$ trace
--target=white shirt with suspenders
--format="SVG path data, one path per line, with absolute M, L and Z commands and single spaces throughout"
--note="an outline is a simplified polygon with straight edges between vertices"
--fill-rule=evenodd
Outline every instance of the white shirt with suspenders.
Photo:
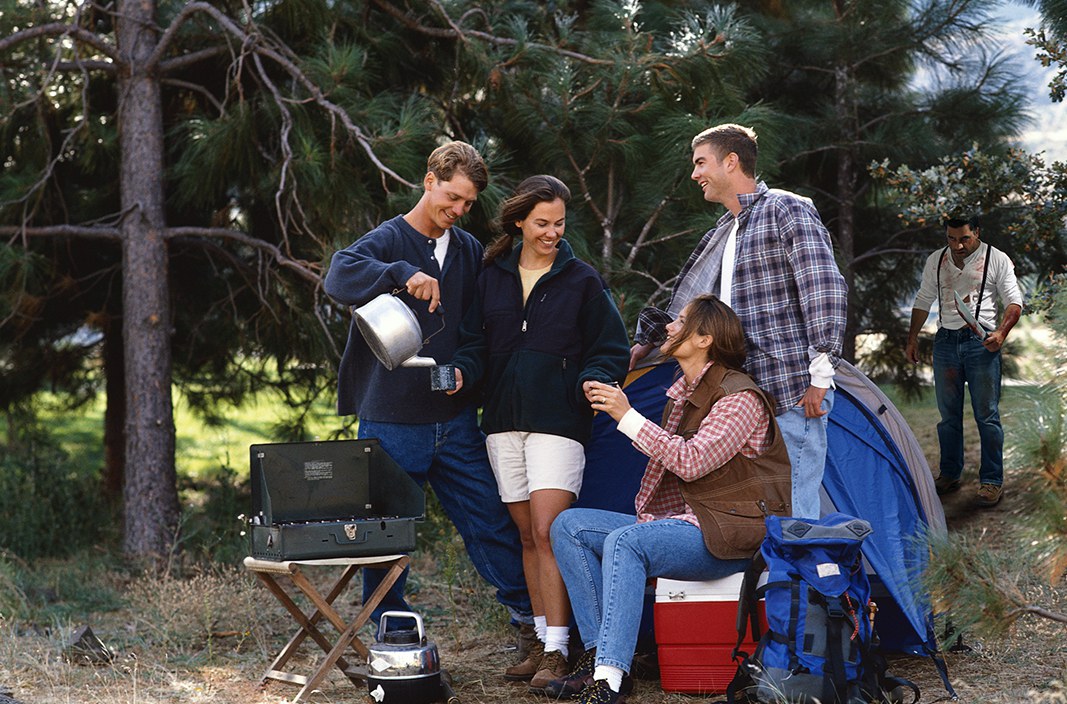
M 997 297 L 1004 308 L 1013 303 L 1022 306 L 1023 301 L 1014 272 L 1014 265 L 1006 254 L 986 243 L 982 243 L 964 260 L 962 269 L 955 265 L 947 246 L 935 251 L 927 258 L 923 271 L 921 284 L 913 305 L 916 309 L 929 311 L 934 301 L 938 300 L 938 327 L 955 330 L 968 326 L 955 307 L 954 293 L 958 293 L 983 328 L 989 333 L 997 327 Z

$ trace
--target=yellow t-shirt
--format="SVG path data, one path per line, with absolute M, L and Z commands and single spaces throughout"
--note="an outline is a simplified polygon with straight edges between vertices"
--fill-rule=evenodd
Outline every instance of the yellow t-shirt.
M 551 270 L 551 264 L 545 267 L 537 269 L 529 269 L 519 266 L 519 271 L 522 285 L 523 299 L 524 306 L 530 293 L 539 279 Z

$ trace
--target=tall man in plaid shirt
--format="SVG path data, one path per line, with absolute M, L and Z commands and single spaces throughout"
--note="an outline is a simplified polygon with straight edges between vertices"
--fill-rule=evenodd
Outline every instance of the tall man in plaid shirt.
M 700 184 L 705 200 L 726 206 L 728 210 L 704 236 L 679 274 L 666 311 L 648 307 L 641 312 L 631 355 L 631 368 L 665 340 L 665 327 L 697 294 L 715 293 L 738 313 L 745 331 L 748 356 L 745 371 L 777 400 L 775 411 L 792 463 L 793 516 L 819 518 L 819 493 L 825 461 L 827 416 L 833 404 L 833 375 L 839 359 L 846 320 L 847 288 L 835 261 L 829 235 L 810 199 L 785 191 L 771 188 L 756 179 L 757 136 L 751 129 L 735 124 L 723 124 L 701 132 L 692 141 L 693 180 Z

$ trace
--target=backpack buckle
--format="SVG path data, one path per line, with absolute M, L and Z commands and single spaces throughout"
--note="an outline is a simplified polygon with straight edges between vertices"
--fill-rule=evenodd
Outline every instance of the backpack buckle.
M 825 599 L 825 604 L 827 612 L 830 617 L 839 619 L 845 617 L 847 612 L 843 607 L 840 597 L 834 597 Z

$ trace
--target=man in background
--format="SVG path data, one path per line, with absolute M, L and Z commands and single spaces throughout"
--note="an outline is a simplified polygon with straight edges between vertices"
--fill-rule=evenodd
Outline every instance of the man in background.
M 933 357 L 935 392 L 941 420 L 937 427 L 940 450 L 939 476 L 935 481 L 936 493 L 943 495 L 959 490 L 964 465 L 963 412 L 964 385 L 969 389 L 973 414 L 980 435 L 981 457 L 976 504 L 982 507 L 995 506 L 1003 497 L 1003 433 L 999 413 L 1001 381 L 1001 349 L 1008 334 L 1020 318 L 1022 301 L 1012 262 L 1004 252 L 980 241 L 980 223 L 978 217 L 949 219 L 946 223 L 947 246 L 934 252 L 926 259 L 921 284 L 913 305 L 906 354 L 911 363 L 918 363 L 918 335 L 927 319 L 934 299 L 938 301 L 938 328 L 934 338 Z M 1000 324 L 996 326 L 996 302 L 998 298 L 1005 309 Z

